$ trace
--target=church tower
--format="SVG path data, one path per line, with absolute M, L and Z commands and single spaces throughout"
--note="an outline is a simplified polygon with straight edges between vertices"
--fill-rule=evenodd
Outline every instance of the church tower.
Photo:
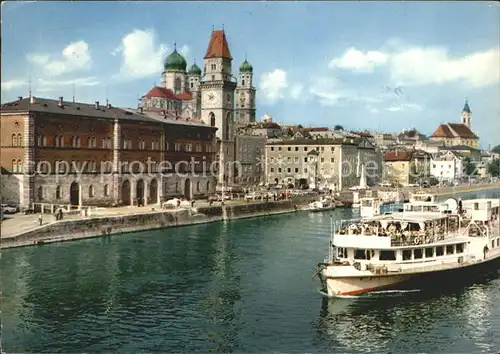
M 201 105 L 200 86 L 202 72 L 200 68 L 194 62 L 188 72 L 188 90 L 192 93 L 193 111 L 195 117 L 200 118 L 201 109 Z
M 466 99 L 464 107 L 461 113 L 461 123 L 465 125 L 471 129 L 472 113 L 468 104 L 468 102 Z
M 183 56 L 177 52 L 175 43 L 174 46 L 174 51 L 165 59 L 163 77 L 163 83 L 166 88 L 172 90 L 174 94 L 178 95 L 186 91 L 187 82 L 186 81 L 186 71 L 187 63 Z
M 235 120 L 237 125 L 242 126 L 255 122 L 256 110 L 255 98 L 256 90 L 252 83 L 253 75 L 253 67 L 246 59 L 241 65 L 239 69 L 239 74 L 238 85 L 236 89 L 236 105 Z
M 232 183 L 232 178 L 233 172 L 229 166 L 233 166 L 234 156 L 234 128 L 233 124 L 234 116 L 234 94 L 236 86 L 236 82 L 232 78 L 232 71 L 231 66 L 232 58 L 224 30 L 213 30 L 211 36 L 208 48 L 204 57 L 204 71 L 202 81 L 200 85 L 201 101 L 201 119 L 206 124 L 217 128 L 216 135 L 219 145 L 219 159 L 221 162 L 219 172 L 219 184 L 223 180 L 227 183 Z

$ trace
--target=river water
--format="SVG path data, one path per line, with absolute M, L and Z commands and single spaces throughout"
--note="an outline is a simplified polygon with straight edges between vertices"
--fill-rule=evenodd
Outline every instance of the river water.
M 500 348 L 500 276 L 478 278 L 476 283 L 457 288 L 430 292 L 388 293 L 354 299 L 325 299 L 318 293 L 319 281 L 311 279 L 316 264 L 326 256 L 330 227 L 330 213 L 296 213 L 276 216 L 194 226 L 6 250 L 2 251 L 2 332 L 3 350 L 7 352 L 234 352 L 260 353 L 283 352 L 366 352 L 403 353 L 427 352 L 460 353 L 498 352 Z M 339 209 L 333 213 L 335 218 L 349 218 L 351 210 Z M 475 193 L 475 195 L 497 195 L 499 191 Z

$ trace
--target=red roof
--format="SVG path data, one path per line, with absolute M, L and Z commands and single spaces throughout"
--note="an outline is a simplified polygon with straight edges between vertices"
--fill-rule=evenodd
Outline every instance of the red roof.
M 432 135 L 432 137 L 437 138 L 452 138 L 456 137 L 465 138 L 477 139 L 477 136 L 471 131 L 469 127 L 464 124 L 456 123 L 449 123 L 447 124 L 441 124 L 435 131 Z
M 313 132 L 321 132 L 328 131 L 330 130 L 326 127 L 313 127 L 311 128 L 307 128 L 303 129 L 304 131 Z
M 474 139 L 478 137 L 474 134 L 468 126 L 464 124 L 453 123 L 449 123 L 448 125 L 456 134 L 462 138 L 470 138 Z
M 453 136 L 453 134 L 449 128 L 446 124 L 441 124 L 435 131 L 432 135 L 432 137 L 441 138 L 452 138 Z
M 166 98 L 169 99 L 176 100 L 178 99 L 176 95 L 169 89 L 164 88 L 155 86 L 144 95 L 143 97 L 149 98 L 156 97 Z
M 385 153 L 384 161 L 392 162 L 401 161 L 410 161 L 412 156 L 412 152 L 410 151 L 389 151 Z
M 165 98 L 173 100 L 191 100 L 192 98 L 192 93 L 188 91 L 186 91 L 178 95 L 175 95 L 172 90 L 166 88 L 155 86 L 146 93 L 143 97 L 148 98 L 157 97 L 161 98 Z
M 227 41 L 224 30 L 220 30 L 216 31 L 212 31 L 212 33 L 208 48 L 205 55 L 204 59 L 213 58 L 224 58 L 232 60 L 232 58 Z
M 188 91 L 186 91 L 182 93 L 178 95 L 177 94 L 177 98 L 180 100 L 191 100 L 192 98 L 192 93 Z

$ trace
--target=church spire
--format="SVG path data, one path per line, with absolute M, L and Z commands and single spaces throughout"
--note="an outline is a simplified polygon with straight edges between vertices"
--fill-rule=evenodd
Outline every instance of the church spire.
M 468 99 L 466 97 L 465 100 L 465 104 L 463 109 L 462 112 L 471 113 L 471 111 L 468 103 Z

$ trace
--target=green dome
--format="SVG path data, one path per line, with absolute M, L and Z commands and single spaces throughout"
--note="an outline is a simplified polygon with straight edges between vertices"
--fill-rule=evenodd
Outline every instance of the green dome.
M 165 60 L 165 64 L 164 65 L 165 71 L 181 71 L 185 72 L 187 66 L 187 62 L 186 61 L 182 55 L 178 53 L 176 49 L 174 49 L 174 50 L 170 55 L 169 54 Z
M 253 72 L 253 68 L 251 64 L 246 60 L 241 64 L 241 65 L 239 69 L 241 73 L 242 72 L 247 72 L 251 73 Z
M 194 63 L 190 68 L 188 72 L 188 74 L 193 75 L 201 75 L 202 73 L 201 69 Z

